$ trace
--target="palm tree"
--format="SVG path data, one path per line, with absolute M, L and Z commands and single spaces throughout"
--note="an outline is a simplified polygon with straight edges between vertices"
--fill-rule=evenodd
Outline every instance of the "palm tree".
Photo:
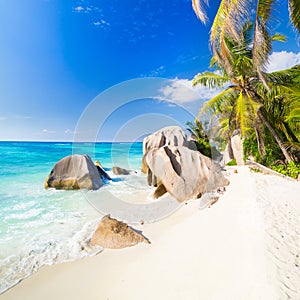
M 249 131 L 255 130 L 260 151 L 263 155 L 264 149 L 262 135 L 263 124 L 267 127 L 276 141 L 285 157 L 288 162 L 293 161 L 280 134 L 276 128 L 270 121 L 270 109 L 268 112 L 268 100 L 278 96 L 285 99 L 294 93 L 295 80 L 298 81 L 300 70 L 296 68 L 283 72 L 276 72 L 269 74 L 263 73 L 263 82 L 261 79 L 262 75 L 258 69 L 254 68 L 256 51 L 252 38 L 252 24 L 246 23 L 237 33 L 240 39 L 226 36 L 223 37 L 224 46 L 229 54 L 225 64 L 222 58 L 221 49 L 215 48 L 212 64 L 220 70 L 221 74 L 206 72 L 196 75 L 193 81 L 194 85 L 201 84 L 210 88 L 225 87 L 223 91 L 205 104 L 200 112 L 201 113 L 209 110 L 222 121 L 226 126 L 226 136 L 230 135 L 234 129 L 240 129 L 243 136 L 246 136 Z M 282 37 L 275 35 L 272 39 L 281 40 Z
M 226 42 L 227 38 L 238 40 L 243 24 L 250 21 L 254 24 L 253 45 L 253 60 L 252 58 L 253 67 L 257 72 L 261 81 L 268 87 L 266 83 L 265 73 L 269 55 L 271 51 L 271 47 L 272 39 L 269 33 L 268 29 L 273 10 L 277 1 L 275 0 L 258 0 L 254 1 L 246 0 L 221 0 L 219 7 L 211 28 L 210 42 L 214 56 L 225 69 L 227 74 L 231 75 L 231 53 Z M 300 0 L 288 0 L 288 8 L 291 22 L 298 31 L 300 31 Z M 207 19 L 205 11 L 203 7 L 203 2 L 208 4 L 209 0 L 192 0 L 193 9 L 200 20 L 205 23 Z

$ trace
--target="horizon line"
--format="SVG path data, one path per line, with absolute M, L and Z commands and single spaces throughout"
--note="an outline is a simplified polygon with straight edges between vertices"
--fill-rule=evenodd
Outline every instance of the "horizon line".
M 48 143 L 138 143 L 143 142 L 142 140 L 134 141 L 83 141 L 63 140 L 0 140 L 0 143 L 7 142 L 31 142 Z

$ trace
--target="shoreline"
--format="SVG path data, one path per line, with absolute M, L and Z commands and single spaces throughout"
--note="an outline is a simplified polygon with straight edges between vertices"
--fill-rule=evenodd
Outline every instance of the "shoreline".
M 106 249 L 98 255 L 67 263 L 43 267 L 39 271 L 1 295 L 0 299 L 63 299 L 67 297 L 74 299 L 197 299 L 256 299 L 282 299 L 288 295 L 293 299 L 300 296 L 300 287 L 295 284 L 300 277 L 300 270 L 297 266 L 292 267 L 291 257 L 296 258 L 300 251 L 299 246 L 300 204 L 296 201 L 300 191 L 300 184 L 286 181 L 273 176 L 251 173 L 247 167 L 238 167 L 238 174 L 231 174 L 231 183 L 226 192 L 211 208 L 199 210 L 199 200 L 193 200 L 169 217 L 158 222 L 135 227 L 151 240 L 152 245 L 140 244 L 134 247 L 118 250 Z M 281 223 L 283 217 L 278 212 L 285 216 L 285 209 L 293 209 L 294 216 L 288 228 L 277 229 L 272 222 Z M 289 246 L 292 252 L 288 249 L 281 249 L 276 241 L 284 229 L 284 235 L 290 235 Z M 271 204 L 277 206 L 276 214 L 268 209 Z M 286 198 L 271 202 L 275 195 Z M 290 275 L 290 281 L 285 277 Z M 281 264 L 279 269 L 278 258 Z M 274 195 L 274 182 L 276 187 Z

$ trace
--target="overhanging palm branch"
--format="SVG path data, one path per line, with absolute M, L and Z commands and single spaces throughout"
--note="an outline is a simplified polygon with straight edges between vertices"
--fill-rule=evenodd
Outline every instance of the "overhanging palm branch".
M 222 16 L 231 16 L 233 19 L 229 22 L 233 22 L 236 27 L 241 23 L 241 19 L 237 17 L 240 16 L 245 17 L 246 13 L 251 11 L 251 5 L 253 5 L 253 1 L 249 1 L 245 0 L 238 1 L 222 0 L 219 6 L 218 12 L 216 16 L 219 15 L 216 22 L 214 30 L 217 31 L 217 23 L 221 26 L 223 21 Z M 288 9 L 290 17 L 290 20 L 294 27 L 300 32 L 300 0 L 288 0 Z M 207 21 L 207 17 L 205 8 L 202 4 L 203 2 L 207 5 L 209 1 L 207 0 L 192 0 L 193 9 L 198 18 L 204 23 Z M 270 6 L 275 5 L 275 1 L 265 0 L 261 2 L 261 10 L 256 11 L 260 13 L 262 12 L 265 13 L 270 11 Z M 235 3 L 235 6 L 230 6 L 231 1 Z M 228 10 L 232 12 L 230 14 Z M 230 10 L 229 8 L 233 8 Z
M 298 0 L 289 0 L 289 12 L 291 21 L 295 28 L 300 32 L 300 1 Z
M 222 0 L 214 19 L 211 29 L 210 42 L 214 56 L 218 59 L 228 74 L 231 74 L 231 53 L 225 38 L 234 39 L 238 42 L 240 38 L 241 26 L 247 21 L 254 20 L 253 57 L 253 67 L 257 73 L 260 79 L 265 85 L 268 90 L 267 82 L 265 73 L 269 55 L 272 49 L 272 40 L 282 40 L 282 36 L 277 35 L 271 36 L 269 32 L 269 24 L 275 4 L 279 1 L 273 0 L 258 0 L 254 1 L 240 0 Z M 289 0 L 288 4 L 291 21 L 300 32 L 300 0 Z M 207 18 L 203 4 L 202 6 L 203 1 L 199 1 L 193 0 L 193 7 L 196 14 L 199 19 L 205 22 Z M 252 13 L 254 9 L 255 14 Z
M 195 76 L 193 80 L 193 86 L 200 84 L 206 87 L 211 88 L 223 88 L 225 84 L 229 83 L 230 82 L 230 78 L 225 75 L 220 75 L 216 73 L 210 72 L 203 72 L 205 73 L 200 73 Z

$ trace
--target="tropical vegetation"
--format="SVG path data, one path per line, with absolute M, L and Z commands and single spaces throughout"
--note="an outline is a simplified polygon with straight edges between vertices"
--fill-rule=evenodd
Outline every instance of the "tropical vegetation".
M 215 146 L 211 145 L 207 131 L 205 127 L 201 121 L 197 120 L 193 121 L 195 122 L 188 122 L 185 124 L 189 127 L 186 129 L 191 133 L 191 137 L 195 144 L 198 151 L 207 156 L 216 159 L 221 156 L 219 150 L 218 152 Z
M 282 159 L 288 163 L 300 160 L 300 66 L 296 66 L 290 69 L 271 73 L 266 73 L 268 58 L 272 50 L 272 41 L 284 41 L 285 39 L 282 35 L 276 34 L 271 35 L 268 27 L 275 1 L 222 0 L 212 26 L 210 40 L 213 56 L 210 65 L 215 68 L 215 72 L 206 72 L 196 75 L 193 81 L 194 85 L 200 84 L 212 88 L 224 88 L 221 92 L 205 103 L 199 114 L 211 113 L 211 122 L 216 125 L 216 135 L 225 137 L 228 143 L 232 134 L 235 130 L 239 130 L 244 139 L 244 150 L 246 155 L 251 155 L 268 165 L 273 164 L 277 159 Z M 291 20 L 297 29 L 300 30 L 300 1 L 289 1 L 289 8 Z M 197 16 L 203 21 L 207 20 L 200 1 L 193 1 L 193 6 Z

